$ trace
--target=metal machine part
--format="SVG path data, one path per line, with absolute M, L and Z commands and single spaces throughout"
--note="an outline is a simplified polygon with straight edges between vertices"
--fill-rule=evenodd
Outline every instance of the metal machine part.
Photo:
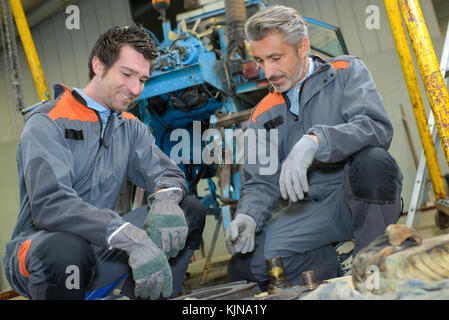
M 449 226 L 449 199 L 440 199 L 435 202 L 435 203 L 438 210 L 436 214 L 435 215 L 435 222 L 437 226 L 441 229 L 448 228 Z
M 321 283 L 317 282 L 317 281 L 315 273 L 313 270 L 309 270 L 302 273 L 302 276 L 304 285 L 308 290 L 309 291 L 316 289 L 319 285 Z
M 246 299 L 249 300 L 300 300 L 310 293 L 312 291 L 318 288 L 322 284 L 327 283 L 327 281 L 317 281 L 314 270 L 309 270 L 302 273 L 302 276 L 304 284 L 300 286 L 287 287 L 276 291 L 271 293 L 269 292 L 265 292 Z
M 226 20 L 228 40 L 229 42 L 227 53 L 227 60 L 236 59 L 247 59 L 248 55 L 244 44 L 245 38 L 244 24 L 248 18 L 245 4 L 245 0 L 226 0 L 225 4 L 226 12 Z
M 170 0 L 152 0 L 152 4 L 153 6 L 160 14 L 161 19 L 164 20 L 166 19 L 166 11 L 170 5 Z
M 238 281 L 225 284 L 213 286 L 196 290 L 189 294 L 178 297 L 173 300 L 238 300 L 252 297 L 261 292 L 256 282 L 249 283 L 246 281 Z
M 286 280 L 284 271 L 283 262 L 281 257 L 276 257 L 274 258 L 270 258 L 265 260 L 266 262 L 268 277 L 269 275 L 268 293 L 274 293 L 292 286 Z
M 256 282 L 239 281 L 203 288 L 195 290 L 189 294 L 183 295 L 176 298 L 173 300 L 299 300 L 304 297 L 310 292 L 314 290 L 327 281 L 317 281 L 315 275 L 314 271 L 306 271 L 303 273 L 304 285 L 291 287 L 285 280 L 282 270 L 280 278 L 278 272 L 280 269 L 279 264 L 283 262 L 277 258 L 273 259 L 266 259 L 272 261 L 268 262 L 273 266 L 272 271 L 274 270 L 279 280 L 280 279 L 284 278 L 281 285 L 282 289 L 271 293 L 267 292 L 261 292 L 259 287 Z

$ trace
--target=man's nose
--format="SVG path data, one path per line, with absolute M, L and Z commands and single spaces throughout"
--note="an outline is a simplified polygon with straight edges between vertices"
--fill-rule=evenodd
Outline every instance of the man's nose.
M 133 95 L 135 97 L 139 96 L 142 92 L 144 87 L 142 82 L 138 79 L 134 78 L 133 80 L 128 83 L 128 88 L 129 90 Z
M 265 62 L 262 66 L 261 64 L 261 69 L 264 74 L 266 79 L 270 79 L 273 75 L 275 73 L 273 68 L 270 63 Z

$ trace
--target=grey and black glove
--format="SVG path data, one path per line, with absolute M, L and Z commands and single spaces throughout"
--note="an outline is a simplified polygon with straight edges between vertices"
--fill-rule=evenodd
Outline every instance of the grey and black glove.
M 129 264 L 132 269 L 133 277 L 135 281 L 135 293 L 136 297 L 157 299 L 161 296 L 168 297 L 173 293 L 173 284 L 171 270 L 167 259 L 164 253 L 154 244 L 145 231 L 127 222 L 114 231 L 109 238 L 109 245 L 113 248 L 124 250 L 129 254 Z
M 233 220 L 230 224 L 225 236 L 226 246 L 230 254 L 235 255 L 233 254 L 241 252 L 243 254 L 253 251 L 255 246 L 255 231 L 257 226 L 255 220 L 251 216 L 244 214 L 237 214 Z
M 182 199 L 182 189 L 174 187 L 161 190 L 148 197 L 151 204 L 148 215 L 144 223 L 144 228 L 150 237 L 159 248 L 169 257 L 174 257 L 184 248 L 188 232 L 187 222 L 185 218 L 184 213 L 178 204 Z

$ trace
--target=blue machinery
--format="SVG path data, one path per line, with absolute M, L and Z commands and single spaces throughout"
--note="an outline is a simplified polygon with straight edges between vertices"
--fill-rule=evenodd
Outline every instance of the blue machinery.
M 201 139 L 204 131 L 210 128 L 240 128 L 249 117 L 251 110 L 268 91 L 268 82 L 246 49 L 244 42 L 243 24 L 249 16 L 267 6 L 264 0 L 226 0 L 224 8 L 214 10 L 183 19 L 173 31 L 161 11 L 164 40 L 160 41 L 148 30 L 157 44 L 159 56 L 152 64 L 152 74 L 132 111 L 152 130 L 157 144 L 166 154 L 178 159 L 177 163 L 186 175 L 189 192 L 197 196 L 208 209 L 208 214 L 214 214 L 218 221 L 208 254 L 201 282 L 205 280 L 207 270 L 211 267 L 210 262 L 222 221 L 226 229 L 231 220 L 231 212 L 240 196 L 241 173 L 238 165 L 220 162 L 217 154 L 208 154 L 217 161 L 205 163 L 203 153 L 210 141 Z M 348 53 L 339 29 L 333 26 L 305 17 L 308 24 L 312 51 L 329 57 Z M 207 179 L 209 193 L 202 197 L 198 197 L 197 184 L 202 179 Z M 221 194 L 217 195 L 217 188 L 212 177 L 219 177 L 221 184 Z M 234 148 L 232 140 L 230 146 L 223 145 L 223 151 L 227 147 Z M 183 133 L 179 135 L 178 129 L 184 129 Z
M 234 142 L 224 139 L 217 139 L 221 129 L 245 129 L 245 121 L 249 119 L 251 110 L 268 92 L 269 84 L 255 62 L 251 58 L 244 43 L 243 24 L 248 17 L 267 6 L 265 0 L 225 0 L 225 7 L 188 17 L 179 22 L 175 30 L 171 29 L 170 21 L 165 20 L 165 10 L 169 4 L 168 0 L 153 0 L 153 7 L 159 10 L 162 18 L 163 40 L 159 41 L 151 31 L 147 30 L 158 45 L 159 56 L 152 64 L 152 74 L 143 91 L 130 111 L 140 118 L 152 131 L 157 144 L 166 154 L 178 159 L 177 164 L 185 173 L 189 192 L 198 197 L 208 210 L 208 214 L 214 214 L 217 222 L 202 274 L 201 283 L 205 281 L 208 270 L 212 268 L 211 260 L 222 222 L 225 228 L 229 225 L 234 207 L 240 197 L 241 173 L 239 165 L 235 164 L 235 155 L 231 164 L 220 161 L 225 157 L 210 153 L 207 147 L 211 141 L 203 141 L 202 136 L 207 129 L 216 128 L 218 133 L 208 138 L 222 143 L 222 150 L 228 148 L 235 149 Z M 304 16 L 309 28 L 309 36 L 312 52 L 326 56 L 336 56 L 348 53 L 339 28 Z M 86 294 L 86 299 L 106 299 L 127 275 L 106 287 Z M 208 193 L 200 198 L 197 189 L 197 184 L 202 179 L 207 179 Z M 215 177 L 220 179 L 220 195 L 213 179 Z M 204 161 L 204 151 L 215 161 Z M 183 129 L 180 135 L 178 129 Z

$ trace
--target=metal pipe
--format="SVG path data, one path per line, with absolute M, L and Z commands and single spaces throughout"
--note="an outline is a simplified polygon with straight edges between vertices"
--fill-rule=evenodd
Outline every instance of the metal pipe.
M 49 93 L 45 79 L 40 63 L 35 47 L 28 24 L 25 16 L 23 8 L 20 0 L 10 0 L 10 4 L 17 27 L 27 58 L 33 77 L 38 93 L 40 100 L 46 100 L 50 99 Z
M 403 17 L 406 25 L 421 75 L 426 91 L 435 120 L 436 125 L 446 159 L 449 165 L 449 96 L 443 80 L 436 55 L 434 51 L 428 30 L 425 23 L 421 9 L 417 0 L 399 0 Z
M 390 22 L 397 50 L 406 82 L 415 118 L 427 163 L 432 184 L 436 198 L 439 199 L 447 197 L 445 187 L 437 157 L 436 151 L 434 147 L 431 133 L 427 121 L 427 116 L 420 91 L 417 77 L 411 54 L 410 48 L 407 41 L 405 31 L 403 26 L 399 7 L 396 0 L 385 0 L 385 6 Z

